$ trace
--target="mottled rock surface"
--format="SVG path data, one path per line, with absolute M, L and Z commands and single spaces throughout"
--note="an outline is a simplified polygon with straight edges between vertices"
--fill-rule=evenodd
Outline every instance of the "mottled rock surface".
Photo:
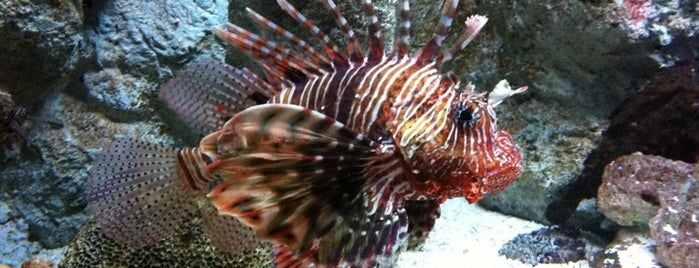
M 599 206 L 606 216 L 622 225 L 629 226 L 650 227 L 651 237 L 655 240 L 656 252 L 661 263 L 670 267 L 690 267 L 699 262 L 699 165 L 686 163 L 681 161 L 675 161 L 658 156 L 645 155 L 638 153 L 618 158 L 609 164 L 605 169 L 602 184 L 599 189 Z
M 167 135 L 171 128 L 163 126 L 153 94 L 158 85 L 170 74 L 171 70 L 202 54 L 223 56 L 223 50 L 210 31 L 213 25 L 225 25 L 227 1 L 153 2 L 131 1 L 27 1 L 21 0 L 0 2 L 0 33 L 5 37 L 0 45 L 0 87 L 12 93 L 16 104 L 27 107 L 27 114 L 33 118 L 34 125 L 25 140 L 27 148 L 0 169 L 0 193 L 14 216 L 3 227 L 24 232 L 23 239 L 15 240 L 24 250 L 1 253 L 0 259 L 12 259 L 9 265 L 16 266 L 43 248 L 59 248 L 68 244 L 90 217 L 85 209 L 84 185 L 91 162 L 105 143 L 117 135 L 124 135 L 172 144 L 173 139 Z M 25 226 L 20 229 L 10 227 Z
M 59 89 L 63 89 L 80 75 L 76 72 L 90 57 L 94 56 L 94 50 L 85 37 L 83 31 L 83 7 L 79 1 L 40 1 L 18 0 L 16 1 L 0 1 L 0 35 L 4 37 L 0 45 L 0 85 L 14 95 L 16 101 L 32 111 L 40 107 L 48 92 Z
M 87 34 L 96 51 L 96 68 L 87 72 L 83 76 L 87 94 L 103 105 L 143 116 L 152 111 L 155 104 L 152 97 L 158 85 L 171 73 L 173 68 L 178 68 L 198 55 L 204 54 L 222 58 L 224 51 L 211 32 L 212 26 L 220 26 L 227 21 L 227 1 L 186 1 L 160 2 L 120 0 L 118 1 L 97 1 L 95 8 L 94 27 Z
M 506 256 L 507 258 L 519 260 L 523 263 L 534 266 L 543 263 L 566 263 L 584 260 L 592 261 L 599 257 L 602 253 L 602 246 L 577 230 L 557 227 L 545 227 L 526 234 L 521 234 L 509 241 L 499 250 L 499 254 Z
M 605 118 L 617 103 L 627 96 L 631 84 L 644 78 L 656 65 L 643 56 L 643 52 L 633 49 L 621 50 L 629 44 L 623 31 L 604 22 L 598 6 L 591 2 L 575 1 L 511 1 L 501 0 L 464 4 L 469 7 L 467 14 L 480 13 L 488 15 L 491 19 L 483 34 L 477 37 L 455 67 L 456 73 L 473 82 L 481 89 L 489 89 L 499 78 L 506 78 L 513 82 L 529 85 L 528 93 L 509 100 L 497 109 L 500 128 L 512 130 L 514 139 L 523 151 L 523 171 L 519 178 L 505 191 L 481 202 L 486 208 L 544 223 L 552 222 L 545 214 L 557 199 L 566 198 L 565 187 L 581 173 L 582 162 L 596 144 L 606 123 Z
M 617 157 L 639 151 L 643 153 L 663 156 L 667 158 L 689 162 L 695 162 L 699 156 L 699 106 L 696 101 L 699 97 L 699 84 L 695 79 L 695 66 L 690 61 L 683 64 L 664 69 L 657 74 L 651 83 L 645 86 L 643 90 L 621 103 L 612 114 L 610 122 L 597 148 L 591 152 L 585 161 L 581 175 L 567 187 L 566 194 L 556 201 L 556 206 L 551 208 L 546 212 L 549 218 L 561 222 L 565 221 L 580 200 L 596 196 L 604 166 Z

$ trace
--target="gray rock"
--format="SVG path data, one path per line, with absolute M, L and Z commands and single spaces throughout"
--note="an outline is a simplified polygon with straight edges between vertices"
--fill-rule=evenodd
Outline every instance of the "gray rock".
M 172 71 L 198 55 L 205 54 L 220 58 L 224 56 L 224 50 L 216 41 L 210 29 L 215 26 L 223 27 L 227 21 L 227 1 L 198 1 L 152 2 L 121 0 L 119 1 L 106 1 L 99 7 L 100 11 L 96 18 L 95 27 L 88 32 L 89 39 L 95 45 L 97 69 L 85 74 L 84 79 L 88 94 L 102 104 L 112 108 L 143 115 L 152 111 L 154 104 L 151 100 L 158 86 Z
M 46 250 L 38 243 L 30 241 L 27 232 L 29 228 L 23 219 L 19 218 L 15 218 L 7 204 L 0 202 L 0 241 L 3 241 L 0 251 L 0 266 L 4 265 L 8 265 L 12 267 L 18 267 L 24 262 L 33 258 L 44 260 L 49 260 L 56 261 L 60 260 L 65 252 L 65 249 Z
M 79 2 L 71 1 L 60 1 L 52 2 L 40 1 L 19 0 L 17 1 L 0 1 L 0 34 L 4 37 L 0 45 L 0 57 L 3 61 L 0 65 L 0 86 L 10 91 L 18 103 L 34 111 L 44 99 L 45 93 L 57 89 L 61 89 L 70 83 L 75 74 L 74 72 L 87 59 L 94 55 L 94 51 L 85 39 L 83 33 L 83 20 L 82 7 Z
M 20 161 L 11 164 L 0 171 L 0 191 L 11 197 L 7 204 L 17 217 L 8 222 L 26 221 L 27 237 L 39 242 L 41 247 L 55 248 L 67 245 L 90 216 L 85 210 L 84 189 L 90 164 L 105 143 L 117 135 L 139 136 L 152 141 L 172 143 L 154 109 L 153 94 L 157 86 L 169 75 L 171 68 L 177 68 L 198 55 L 208 53 L 223 57 L 223 50 L 211 35 L 210 27 L 226 25 L 227 1 L 159 2 L 124 1 L 94 1 L 83 5 L 79 2 L 61 1 L 55 5 L 33 1 L 3 1 L 0 5 L 0 32 L 10 34 L 11 38 L 1 44 L 0 85 L 12 92 L 18 103 L 31 103 L 35 123 Z
M 527 234 L 521 234 L 506 243 L 498 252 L 510 259 L 515 259 L 527 264 L 534 266 L 545 263 L 563 263 L 576 262 L 582 260 L 593 260 L 601 256 L 603 251 L 601 246 L 590 239 L 588 235 L 572 229 L 566 229 L 555 226 L 553 227 L 545 227 Z

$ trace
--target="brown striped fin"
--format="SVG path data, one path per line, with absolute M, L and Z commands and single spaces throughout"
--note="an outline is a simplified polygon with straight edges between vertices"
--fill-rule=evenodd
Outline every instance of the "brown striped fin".
M 455 44 L 450 47 L 447 51 L 441 53 L 437 56 L 436 65 L 440 66 L 444 63 L 452 59 L 454 55 L 455 55 L 466 47 L 470 43 L 486 24 L 488 20 L 487 17 L 480 15 L 474 15 L 469 17 L 466 21 L 464 31 L 460 35 L 458 39 Z
M 213 30 L 215 34 L 229 43 L 235 45 L 239 50 L 247 53 L 259 66 L 265 66 L 270 70 L 272 74 L 280 79 L 286 79 L 294 81 L 299 81 L 306 78 L 314 72 L 308 70 L 318 70 L 318 66 L 309 66 L 306 68 L 305 64 L 316 65 L 299 57 L 293 52 L 277 44 L 250 32 L 234 24 L 228 24 L 228 30 L 215 27 Z
M 89 175 L 87 186 L 87 203 L 101 230 L 110 237 L 133 248 L 139 248 L 166 238 L 174 233 L 197 212 L 197 207 L 192 201 L 194 191 L 186 190 L 178 174 L 184 175 L 191 174 L 189 170 L 183 169 L 177 158 L 178 150 L 163 146 L 126 138 L 119 138 L 105 147 L 100 155 L 95 161 Z
M 307 56 L 316 64 L 322 67 L 324 70 L 331 71 L 331 61 L 326 57 L 322 54 L 317 51 L 310 45 L 308 43 L 297 36 L 278 25 L 249 8 L 245 8 L 248 14 L 257 24 L 266 29 L 272 30 L 277 35 L 285 38 L 291 42 L 296 46 L 300 47 L 306 56 Z
M 206 135 L 221 128 L 226 121 L 236 113 L 250 106 L 267 102 L 270 97 L 276 93 L 276 89 L 246 69 L 237 69 L 218 60 L 207 58 L 190 63 L 159 88 L 159 99 L 181 119 L 188 126 L 201 135 Z
M 413 57 L 416 61 L 416 64 L 420 66 L 424 66 L 434 61 L 438 51 L 447 35 L 453 21 L 459 1 L 457 0 L 446 0 L 443 6 L 439 23 L 435 32 L 432 37 Z
M 288 71 L 293 70 L 301 72 L 307 75 L 314 74 L 319 74 L 320 66 L 309 60 L 301 56 L 295 52 L 276 43 L 268 40 L 250 32 L 234 24 L 228 23 L 228 30 L 242 37 L 243 45 L 242 49 L 248 50 L 253 53 L 254 58 L 259 58 L 261 62 L 272 66 L 278 69 Z M 251 44 L 253 45 L 247 48 L 247 44 Z
M 315 23 L 308 19 L 286 0 L 277 0 L 278 5 L 299 23 L 305 27 L 314 34 L 317 39 L 321 42 L 326 52 L 332 61 L 334 65 L 339 66 L 349 66 L 349 63 L 347 59 L 339 49 L 337 45 L 323 32 L 320 29 Z
M 383 58 L 384 54 L 383 41 L 380 22 L 376 14 L 374 5 L 371 0 L 363 0 L 363 9 L 369 22 L 369 35 L 368 39 L 369 51 L 366 59 L 370 62 L 380 62 Z
M 320 113 L 299 106 L 282 104 L 264 104 L 246 109 L 232 118 L 216 136 L 204 140 L 216 143 L 221 159 L 210 165 L 212 174 L 232 179 L 217 185 L 208 196 L 222 214 L 233 215 L 253 228 L 259 236 L 285 246 L 294 255 L 279 267 L 307 266 L 307 260 L 321 266 L 370 266 L 387 260 L 399 250 L 407 233 L 407 217 L 402 205 L 402 196 L 408 189 L 403 159 L 398 156 L 393 144 L 379 144 Z M 201 147 L 211 147 L 205 143 Z
M 341 30 L 345 36 L 346 47 L 347 47 L 350 57 L 350 61 L 356 63 L 360 63 L 364 61 L 364 55 L 362 47 L 359 42 L 351 26 L 347 20 L 344 16 L 342 12 L 332 0 L 322 0 L 323 4 L 329 9 L 333 17 Z
M 399 26 L 398 35 L 394 43 L 392 51 L 390 58 L 396 59 L 401 59 L 408 55 L 410 46 L 411 14 L 409 4 L 409 0 L 403 0 L 400 5 Z

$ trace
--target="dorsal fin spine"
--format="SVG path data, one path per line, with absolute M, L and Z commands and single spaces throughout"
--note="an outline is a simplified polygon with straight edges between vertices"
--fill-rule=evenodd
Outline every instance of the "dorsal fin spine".
M 368 41 L 369 47 L 369 51 L 366 59 L 370 62 L 378 62 L 382 60 L 384 55 L 383 50 L 383 40 L 381 32 L 380 23 L 375 11 L 375 8 L 371 0 L 363 0 L 363 9 L 366 15 L 369 22 L 369 27 L 368 25 L 369 33 Z
M 439 23 L 435 32 L 432 37 L 413 57 L 417 59 L 417 64 L 423 66 L 424 66 L 431 62 L 434 62 L 438 50 L 441 46 L 443 41 L 448 33 L 459 2 L 458 0 L 446 0 L 443 6 Z
M 393 58 L 395 60 L 399 60 L 408 55 L 410 43 L 411 14 L 409 4 L 409 0 L 403 0 L 400 6 L 399 22 L 399 26 L 398 35 L 394 43 L 392 51 L 390 58 Z
M 301 48 L 305 55 L 309 57 L 314 63 L 321 66 L 323 70 L 329 70 L 331 63 L 329 59 L 317 51 L 304 40 L 259 14 L 250 8 L 245 8 L 250 18 L 259 25 L 266 29 L 272 30 L 276 35 L 284 37 L 295 45 Z
M 358 64 L 364 61 L 364 57 L 362 47 L 359 42 L 354 33 L 351 26 L 346 19 L 341 11 L 337 6 L 332 0 L 324 0 L 322 1 L 325 5 L 331 12 L 337 24 L 345 36 L 345 40 L 348 51 L 350 56 L 350 60 L 355 63 Z
M 330 58 L 335 66 L 349 66 L 347 59 L 340 51 L 336 44 L 323 32 L 320 29 L 316 24 L 309 20 L 302 14 L 292 5 L 288 1 L 284 0 L 277 0 L 278 5 L 293 18 L 313 33 L 317 39 L 323 43 L 323 47 L 326 53 Z

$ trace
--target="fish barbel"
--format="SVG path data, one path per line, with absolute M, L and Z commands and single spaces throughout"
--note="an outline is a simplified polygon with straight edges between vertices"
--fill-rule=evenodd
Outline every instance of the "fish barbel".
M 443 74 L 438 69 L 466 46 L 485 25 L 487 18 L 479 15 L 469 17 L 455 45 L 440 51 L 456 12 L 458 1 L 445 1 L 436 31 L 421 49 L 409 56 L 410 20 L 409 0 L 400 2 L 400 30 L 391 52 L 384 55 L 380 24 L 371 1 L 363 1 L 362 6 L 369 24 L 368 47 L 366 53 L 339 8 L 330 0 L 322 1 L 331 12 L 345 38 L 346 53 L 311 21 L 285 0 L 277 0 L 279 6 L 314 35 L 325 53 L 321 53 L 307 42 L 252 10 L 246 9 L 250 18 L 264 29 L 272 31 L 299 49 L 292 50 L 233 24 L 226 29 L 214 28 L 216 34 L 255 60 L 264 72 L 264 77 L 211 59 L 194 62 L 161 87 L 159 98 L 188 126 L 204 135 L 198 147 L 175 149 L 127 138 L 118 139 L 107 146 L 92 168 L 88 188 L 88 204 L 102 230 L 115 239 L 134 247 L 141 247 L 170 235 L 191 216 L 203 209 L 205 228 L 216 246 L 230 253 L 253 249 L 258 238 L 277 243 L 275 264 L 280 267 L 372 267 L 390 264 L 404 246 L 411 215 L 405 208 L 408 201 L 426 200 L 438 204 L 449 198 L 464 196 L 472 204 L 488 194 L 500 192 L 518 176 L 521 168 L 521 154 L 509 133 L 498 129 L 494 108 L 509 96 L 526 91 L 526 86 L 513 90 L 504 79 L 489 93 L 477 93 L 472 85 L 462 85 L 456 76 Z

